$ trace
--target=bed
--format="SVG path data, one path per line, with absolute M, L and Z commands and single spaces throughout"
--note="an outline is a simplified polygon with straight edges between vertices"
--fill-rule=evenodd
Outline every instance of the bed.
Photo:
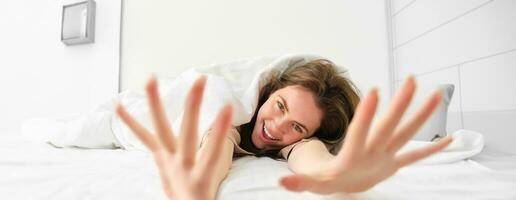
M 101 149 L 57 148 L 47 143 L 38 143 L 12 137 L 0 140 L 0 198 L 13 200 L 22 199 L 166 199 L 161 190 L 159 178 L 150 155 L 141 151 L 129 151 L 118 149 Z M 291 193 L 279 187 L 278 182 L 280 177 L 291 173 L 284 162 L 267 158 L 245 157 L 235 160 L 228 176 L 222 184 L 217 199 L 375 199 L 516 199 L 516 156 L 493 151 L 484 151 L 473 158 L 448 164 L 428 165 L 416 165 L 401 169 L 397 174 L 366 192 L 354 194 L 338 194 L 323 196 L 310 193 Z
M 27 122 L 18 133 L 0 133 L 0 184 L 0 198 L 9 200 L 26 199 L 165 199 L 158 174 L 151 156 L 132 134 L 112 112 L 116 102 L 122 102 L 130 113 L 146 126 L 150 126 L 145 98 L 141 94 L 124 93 L 107 101 L 92 111 L 79 116 L 43 121 Z M 423 199 L 516 199 L 516 155 L 506 154 L 485 148 L 481 134 L 464 130 L 452 133 L 456 141 L 444 151 L 409 167 L 403 168 L 392 177 L 363 193 L 347 194 L 319 195 L 307 192 L 301 193 L 289 192 L 279 186 L 278 182 L 281 177 L 292 173 L 285 162 L 264 157 L 260 158 L 249 156 L 234 160 L 231 170 L 220 187 L 217 199 L 304 199 L 308 200 L 329 199 Z M 218 106 L 222 105 L 229 100 L 221 97 L 241 97 L 237 99 L 229 99 L 235 106 L 236 112 L 233 123 L 240 123 L 251 118 L 254 110 L 252 98 L 256 100 L 258 82 L 262 74 L 271 69 L 276 69 L 305 62 L 320 57 L 308 55 L 289 55 L 277 58 L 263 57 L 257 59 L 237 61 L 198 69 L 205 74 L 227 76 L 223 78 L 208 75 L 208 83 L 202 102 L 210 101 L 201 107 L 200 131 L 213 121 Z M 160 93 L 162 98 L 174 99 L 175 105 L 165 105 L 169 119 L 175 119 L 172 128 L 177 132 L 181 117 L 179 105 L 192 81 L 196 79 L 194 72 L 187 72 L 172 82 L 160 82 Z M 413 141 L 401 150 L 419 147 L 428 143 Z M 430 124 L 442 124 L 445 119 L 438 115 Z M 446 116 L 446 105 L 439 112 Z M 244 77 L 247 74 L 256 75 L 257 78 Z M 341 73 L 347 73 L 344 68 Z

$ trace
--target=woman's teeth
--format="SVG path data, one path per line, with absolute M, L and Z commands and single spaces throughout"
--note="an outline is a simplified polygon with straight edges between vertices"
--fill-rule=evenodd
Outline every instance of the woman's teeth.
M 278 139 L 271 135 L 266 128 L 264 124 L 264 126 L 263 129 L 265 133 L 265 137 L 266 135 L 268 139 L 273 140 L 278 140 Z

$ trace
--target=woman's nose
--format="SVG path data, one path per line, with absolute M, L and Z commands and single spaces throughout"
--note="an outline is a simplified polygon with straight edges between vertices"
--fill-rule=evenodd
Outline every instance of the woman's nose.
M 282 118 L 278 118 L 274 120 L 274 124 L 273 122 L 271 128 L 273 132 L 278 133 L 282 135 L 283 135 L 285 131 L 285 127 L 287 123 L 285 122 L 287 121 Z

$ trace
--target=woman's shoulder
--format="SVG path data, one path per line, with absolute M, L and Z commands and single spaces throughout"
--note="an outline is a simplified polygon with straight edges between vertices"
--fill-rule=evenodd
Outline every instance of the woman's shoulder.
M 299 145 L 305 143 L 312 141 L 317 141 L 322 142 L 319 138 L 315 137 L 311 137 L 309 138 L 305 138 L 301 140 L 287 146 L 282 148 L 279 153 L 280 153 L 281 156 L 287 160 L 291 153 L 294 148 Z
M 241 140 L 240 134 L 236 127 L 231 126 L 228 130 L 227 134 L 227 138 L 228 137 L 233 140 L 236 144 L 239 144 Z

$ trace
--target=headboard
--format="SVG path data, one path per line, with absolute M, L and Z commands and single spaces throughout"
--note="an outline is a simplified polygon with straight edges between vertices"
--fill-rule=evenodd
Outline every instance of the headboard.
M 507 152 L 516 153 L 514 142 L 516 138 L 516 75 L 516 12 L 516 1 L 480 0 L 460 0 L 444 1 L 422 0 L 388 0 L 390 15 L 390 49 L 393 60 L 392 65 L 392 75 L 395 87 L 409 74 L 415 75 L 419 84 L 425 88 L 439 84 L 450 83 L 455 85 L 455 93 L 449 108 L 447 127 L 449 133 L 458 129 L 467 129 L 477 131 L 484 135 L 487 148 Z M 417 96 L 423 96 L 422 92 L 417 92 Z

